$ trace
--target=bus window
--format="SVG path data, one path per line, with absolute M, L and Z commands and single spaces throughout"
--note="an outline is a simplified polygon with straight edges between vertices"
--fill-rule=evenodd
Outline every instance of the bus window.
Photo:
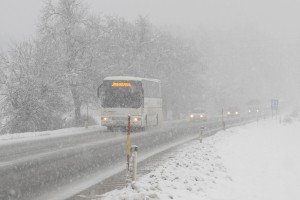
M 118 108 L 116 107 L 125 108 L 139 108 L 142 106 L 143 100 L 143 93 L 142 88 L 140 83 L 136 82 L 127 82 L 131 84 L 115 83 L 111 81 L 106 81 L 105 84 L 105 93 L 103 99 L 102 106 L 105 108 Z

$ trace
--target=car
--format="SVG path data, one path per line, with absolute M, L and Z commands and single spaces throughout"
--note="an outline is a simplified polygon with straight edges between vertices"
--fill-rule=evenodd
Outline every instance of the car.
M 261 105 L 260 101 L 256 99 L 253 99 L 247 102 L 248 112 L 249 115 L 255 115 L 259 114 L 261 109 L 260 110 Z
M 207 121 L 207 114 L 205 110 L 201 109 L 194 109 L 191 113 L 190 111 L 189 118 L 192 121 Z
M 260 109 L 259 108 L 255 108 L 251 107 L 252 108 L 248 108 L 248 114 L 252 114 L 252 115 L 260 113 Z
M 228 108 L 226 113 L 227 117 L 239 117 L 240 113 L 238 108 L 236 107 L 232 107 Z

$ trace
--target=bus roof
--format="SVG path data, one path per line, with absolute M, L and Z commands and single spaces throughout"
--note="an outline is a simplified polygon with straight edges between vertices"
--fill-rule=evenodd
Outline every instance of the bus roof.
M 139 77 L 123 76 L 112 76 L 104 78 L 104 80 L 123 80 L 130 81 L 128 80 L 141 81 L 145 80 L 147 81 L 160 82 L 160 80 L 156 79 L 143 78 Z

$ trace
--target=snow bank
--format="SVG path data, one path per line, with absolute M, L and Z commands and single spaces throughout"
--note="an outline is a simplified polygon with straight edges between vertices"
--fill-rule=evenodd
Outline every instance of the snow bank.
M 30 140 L 43 139 L 51 137 L 63 137 L 69 135 L 80 134 L 92 132 L 99 130 L 106 130 L 106 128 L 102 126 L 98 125 L 93 125 L 95 126 L 89 126 L 88 128 L 80 127 L 69 128 L 54 130 L 50 131 L 34 132 L 17 133 L 13 134 L 8 134 L 0 135 L 0 144 L 6 143 L 17 142 L 26 140 Z
M 162 166 L 158 168 L 153 172 L 141 178 L 136 182 L 130 185 L 126 188 L 122 190 L 116 190 L 106 194 L 104 200 L 127 199 L 135 200 L 148 199 L 187 199 L 194 200 L 199 199 L 199 196 L 204 197 L 208 195 L 216 198 L 221 197 L 216 193 L 216 189 L 225 193 L 228 192 L 228 185 L 230 185 L 231 179 L 226 172 L 226 170 L 222 164 L 220 157 L 216 155 L 215 149 L 213 145 L 209 143 L 200 144 L 199 141 L 194 141 L 191 146 L 184 146 L 187 148 L 176 157 L 169 160 Z
M 132 200 L 155 199 L 167 200 L 172 199 L 187 199 L 191 200 L 202 199 L 217 199 L 223 200 L 230 199 L 243 200 L 254 199 L 256 200 L 297 199 L 300 195 L 299 187 L 300 183 L 300 146 L 300 123 L 294 119 L 294 123 L 287 124 L 283 124 L 270 120 L 258 122 L 244 126 L 229 129 L 226 131 L 221 131 L 214 136 L 205 139 L 201 145 L 198 141 L 194 141 L 188 144 L 182 145 L 181 152 L 151 173 L 138 179 L 138 181 L 129 185 L 121 190 L 115 190 L 97 197 L 106 200 Z

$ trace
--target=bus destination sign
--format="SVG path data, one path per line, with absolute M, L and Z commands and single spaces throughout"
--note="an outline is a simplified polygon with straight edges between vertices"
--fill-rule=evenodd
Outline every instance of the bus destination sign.
M 113 82 L 112 85 L 112 87 L 131 87 L 131 83 L 129 82 Z

